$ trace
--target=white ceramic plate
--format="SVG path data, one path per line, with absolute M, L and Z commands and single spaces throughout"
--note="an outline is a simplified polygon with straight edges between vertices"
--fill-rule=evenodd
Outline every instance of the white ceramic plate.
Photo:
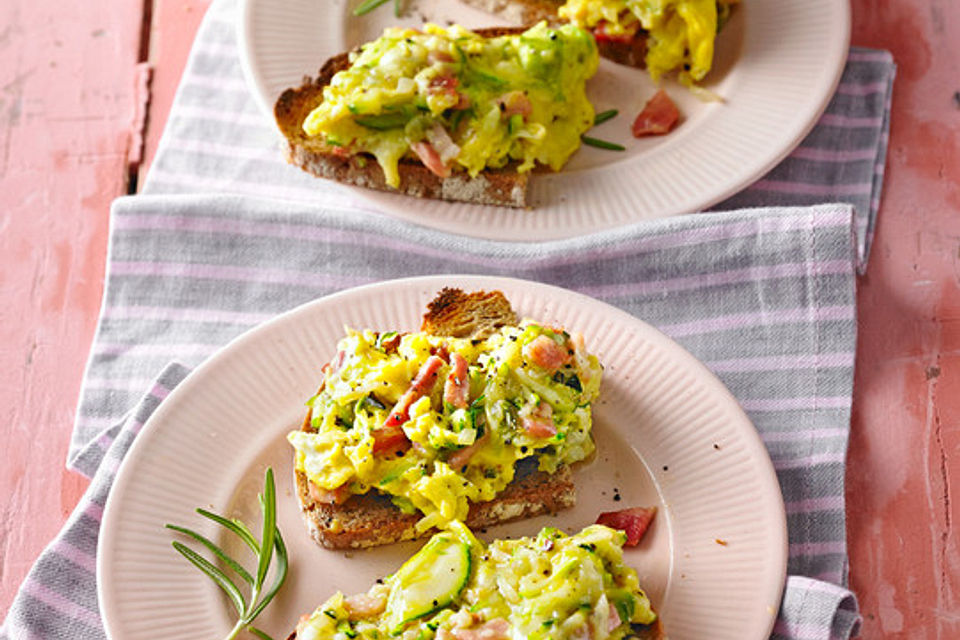
M 231 627 L 230 606 L 211 582 L 174 552 L 165 522 L 195 527 L 235 552 L 241 551 L 233 539 L 192 512 L 200 506 L 258 523 L 256 499 L 267 466 L 272 466 L 278 478 L 278 520 L 290 550 L 291 568 L 287 584 L 261 618 L 259 625 L 277 638 L 286 637 L 302 613 L 311 611 L 339 588 L 347 593 L 365 591 L 377 578 L 393 572 L 418 546 L 411 543 L 352 553 L 327 551 L 312 543 L 303 527 L 293 491 L 291 450 L 284 435 L 301 423 L 305 400 L 316 390 L 321 363 L 330 360 L 344 326 L 416 330 L 425 305 L 443 285 L 504 291 L 520 314 L 580 330 L 606 367 L 601 399 L 595 406 L 596 459 L 575 471 L 579 505 L 569 511 L 490 529 L 483 538 L 533 534 L 548 523 L 573 532 L 594 521 L 599 512 L 637 505 L 656 505 L 661 509 L 642 544 L 624 555 L 638 571 L 673 640 L 766 639 L 775 620 L 785 576 L 786 532 L 784 509 L 776 477 L 762 442 L 733 397 L 707 369 L 667 337 L 626 313 L 579 294 L 527 281 L 484 277 L 442 276 L 394 281 L 355 289 L 309 303 L 242 336 L 194 371 L 169 396 L 143 428 L 122 465 L 105 511 L 98 553 L 99 600 L 108 636 L 116 640 L 223 637 Z
M 617 107 L 621 115 L 595 129 L 593 136 L 625 144 L 627 151 L 620 153 L 583 147 L 559 174 L 535 175 L 530 183 L 531 211 L 436 201 L 419 202 L 394 194 L 355 189 L 357 197 L 386 214 L 454 233 L 493 239 L 529 241 L 564 238 L 647 219 L 702 210 L 739 191 L 763 175 L 792 150 L 815 124 L 836 88 L 846 60 L 850 26 L 849 6 L 845 0 L 744 0 L 717 41 L 716 63 L 704 86 L 725 98 L 725 103 L 702 103 L 670 80 L 664 84 L 685 115 L 684 123 L 668 136 L 636 140 L 628 132 L 633 119 L 656 88 L 645 72 L 604 61 L 587 90 L 598 112 Z M 397 21 L 389 4 L 357 19 L 350 12 L 362 0 L 243 0 L 238 30 L 244 71 L 265 113 L 272 114 L 272 105 L 283 90 L 301 84 L 304 75 L 315 75 L 322 62 L 332 55 L 377 37 L 388 24 L 418 26 L 426 20 L 444 24 L 450 19 L 470 27 L 496 25 L 497 19 L 452 0 L 408 0 L 414 8 Z

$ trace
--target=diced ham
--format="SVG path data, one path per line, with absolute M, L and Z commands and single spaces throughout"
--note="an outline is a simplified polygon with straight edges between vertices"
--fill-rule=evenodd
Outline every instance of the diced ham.
M 639 21 L 625 28 L 624 33 L 614 35 L 609 33 L 607 28 L 609 23 L 604 19 L 593 28 L 593 34 L 595 39 L 598 43 L 605 42 L 628 44 L 634 40 L 639 29 Z
M 550 438 L 557 434 L 557 430 L 552 418 L 552 406 L 542 401 L 534 410 L 527 412 L 521 412 L 520 416 L 520 422 L 521 428 L 534 438 Z
M 458 353 L 455 352 L 450 354 L 449 359 L 451 366 L 451 370 L 445 382 L 444 393 L 444 402 L 458 409 L 464 409 L 468 407 L 470 384 L 468 373 L 468 365 L 466 359 Z
M 425 132 L 426 138 L 436 151 L 441 161 L 446 165 L 459 155 L 461 149 L 453 140 L 442 125 L 438 123 L 434 123 L 434 125 Z
M 450 355 L 446 343 L 442 343 L 435 347 L 431 348 L 430 355 L 435 355 L 439 357 L 446 362 L 449 362 Z
M 444 363 L 443 359 L 437 356 L 430 356 L 421 366 L 413 380 L 407 393 L 413 393 L 416 397 L 412 400 L 414 401 L 422 396 L 431 392 L 436 382 L 439 370 Z
M 428 59 L 432 62 L 442 62 L 451 63 L 455 61 L 453 55 L 446 51 L 435 50 L 431 50 L 428 55 Z
M 345 484 L 332 490 L 323 489 L 313 482 L 310 482 L 308 488 L 309 496 L 316 502 L 324 504 L 342 504 L 351 497 L 348 485 Z
M 571 640 L 591 640 L 592 636 L 591 629 L 585 625 L 580 627 L 573 631 L 570 635 Z
M 439 177 L 444 178 L 449 177 L 450 173 L 450 167 L 445 164 L 436 150 L 429 142 L 423 141 L 419 141 L 412 144 L 411 147 L 426 167 L 433 173 Z
M 583 335 L 579 332 L 571 333 L 570 343 L 574 351 L 574 359 L 577 365 L 580 378 L 584 382 L 588 381 L 592 378 L 588 356 Z
M 641 137 L 651 135 L 661 135 L 670 132 L 679 121 L 680 113 L 675 104 L 664 90 L 660 88 L 646 104 L 634 122 L 632 128 L 633 137 Z
M 608 634 L 612 632 L 623 623 L 616 607 L 613 603 L 608 603 L 609 609 L 607 630 Z
M 475 440 L 472 444 L 465 447 L 452 453 L 447 460 L 447 464 L 454 470 L 459 471 L 466 465 L 472 456 L 485 445 L 490 438 L 488 429 L 479 439 Z
M 438 75 L 432 78 L 429 83 L 429 88 L 441 90 L 457 88 L 459 82 L 457 77 L 451 74 L 451 75 L 443 74 L 445 75 Z
M 471 629 L 452 629 L 452 636 L 458 640 L 509 640 L 510 625 L 508 621 L 502 618 L 498 618 L 487 622 L 479 627 Z
M 443 365 L 443 359 L 435 355 L 429 357 L 421 366 L 409 387 L 393 407 L 382 426 L 373 433 L 374 443 L 374 453 L 377 453 L 377 434 L 382 431 L 388 431 L 382 438 L 388 440 L 389 432 L 397 429 L 405 422 L 410 419 L 410 407 L 419 399 L 430 392 L 437 381 L 437 375 Z
M 636 507 L 610 512 L 602 512 L 595 523 L 626 532 L 627 537 L 626 546 L 636 546 L 643 537 L 656 513 L 656 507 Z
M 524 346 L 522 350 L 523 356 L 537 366 L 551 374 L 569 361 L 570 356 L 566 348 L 560 345 L 554 340 L 546 335 L 540 335 L 532 341 Z
M 388 338 L 382 340 L 380 344 L 381 348 L 387 353 L 391 353 L 396 351 L 400 344 L 402 337 L 401 333 L 396 333 Z
M 373 455 L 396 452 L 404 450 L 410 446 L 410 442 L 400 426 L 386 426 L 371 432 L 374 439 L 372 450 Z
M 343 158 L 347 158 L 353 156 L 354 152 L 348 147 L 340 145 L 330 145 L 329 151 L 335 156 Z
M 349 615 L 349 619 L 353 621 L 363 619 L 370 618 L 379 614 L 385 610 L 387 599 L 385 595 L 381 595 L 371 596 L 367 594 L 357 594 L 345 598 L 343 603 Z
M 532 111 L 533 106 L 528 96 L 522 91 L 511 91 L 500 96 L 496 101 L 500 109 L 503 116 L 508 117 L 512 115 L 519 114 L 527 117 Z

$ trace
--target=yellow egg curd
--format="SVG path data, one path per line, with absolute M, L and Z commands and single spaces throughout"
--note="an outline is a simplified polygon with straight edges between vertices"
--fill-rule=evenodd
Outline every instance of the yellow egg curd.
M 543 22 L 520 34 L 486 38 L 457 25 L 446 29 L 428 23 L 422 30 L 389 27 L 378 40 L 364 45 L 352 56 L 350 68 L 336 74 L 323 93 L 323 102 L 307 116 L 302 127 L 307 135 L 321 137 L 327 145 L 340 148 L 347 155 L 366 153 L 376 157 L 390 186 L 399 186 L 398 162 L 405 157 L 418 157 L 432 171 L 441 175 L 452 170 L 466 171 L 473 178 L 486 168 L 500 168 L 514 161 L 518 172 L 530 171 L 537 163 L 559 170 L 580 144 L 580 135 L 593 125 L 594 111 L 585 94 L 585 81 L 595 74 L 599 60 L 595 42 L 588 32 L 571 24 L 551 29 Z
M 514 479 L 517 461 L 534 456 L 539 470 L 552 474 L 559 466 L 585 460 L 594 450 L 591 429 L 591 405 L 598 394 L 603 370 L 595 355 L 587 354 L 582 336 L 535 324 L 504 327 L 484 340 L 467 340 L 416 333 L 403 334 L 351 331 L 338 343 L 338 354 L 325 370 L 321 391 L 309 401 L 313 413 L 309 429 L 291 432 L 287 438 L 296 450 L 296 464 L 323 495 L 344 497 L 376 491 L 389 496 L 402 511 L 424 515 L 417 525 L 421 531 L 466 518 L 470 502 L 490 501 Z
M 641 632 L 641 628 L 655 623 L 657 617 L 638 581 L 637 572 L 623 563 L 624 533 L 596 524 L 571 537 L 554 528 L 544 528 L 536 537 L 494 541 L 488 546 L 474 537 L 459 521 L 447 531 L 437 534 L 399 570 L 363 594 L 347 597 L 339 592 L 302 620 L 297 629 L 297 640 L 398 639 L 403 640 L 486 639 L 564 640 L 568 639 L 619 640 Z
M 678 78 L 684 84 L 689 86 L 703 79 L 712 67 L 715 37 L 727 16 L 731 5 L 740 0 L 568 0 L 558 11 L 559 16 L 572 24 L 589 29 L 602 28 L 604 36 L 615 38 L 636 33 L 639 28 L 648 33 L 646 65 L 654 81 L 672 70 L 679 70 Z

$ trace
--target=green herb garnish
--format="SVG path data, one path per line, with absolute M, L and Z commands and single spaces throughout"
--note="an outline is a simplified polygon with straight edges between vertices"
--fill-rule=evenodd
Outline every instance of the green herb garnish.
M 368 116 L 358 117 L 354 119 L 356 123 L 368 128 L 379 130 L 384 130 L 396 128 L 404 126 L 411 119 L 412 115 L 402 112 L 388 112 L 380 114 Z
M 595 115 L 594 126 L 599 125 L 617 116 L 619 111 L 615 109 L 611 109 L 606 111 L 599 113 Z
M 358 17 L 364 15 L 386 3 L 389 0 L 366 0 L 353 10 L 353 15 Z M 398 11 L 398 3 L 395 3 L 395 11 Z
M 237 584 L 223 571 L 201 555 L 179 541 L 173 541 L 172 545 L 177 551 L 218 585 L 230 599 L 240 618 L 224 640 L 232 640 L 244 629 L 264 640 L 273 640 L 268 634 L 254 626 L 253 622 L 274 597 L 286 578 L 288 566 L 287 551 L 280 532 L 276 525 L 276 492 L 272 469 L 267 468 L 263 495 L 258 496 L 263 516 L 262 539 L 258 541 L 246 524 L 236 519 L 229 519 L 201 508 L 196 509 L 197 513 L 224 527 L 242 540 L 253 552 L 257 559 L 256 572 L 249 571 L 212 541 L 191 529 L 171 524 L 164 526 L 196 540 L 227 566 L 237 576 L 249 585 L 250 590 L 249 601 L 245 598 Z M 274 554 L 277 559 L 274 579 L 268 590 L 264 591 L 265 583 Z
M 615 151 L 625 151 L 626 149 L 624 146 L 603 140 L 594 138 L 584 135 L 581 138 L 582 142 L 587 145 L 603 149 Z

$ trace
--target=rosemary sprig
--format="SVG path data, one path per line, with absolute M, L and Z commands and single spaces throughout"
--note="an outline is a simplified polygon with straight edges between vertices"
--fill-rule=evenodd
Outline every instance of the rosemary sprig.
M 358 17 L 364 15 L 386 3 L 389 0 L 365 0 L 353 10 L 353 15 Z M 395 11 L 398 11 L 398 3 L 395 3 Z
M 584 144 L 602 149 L 616 151 L 624 151 L 625 147 L 619 144 L 610 142 L 581 134 L 581 140 Z M 617 116 L 619 112 L 615 108 L 602 112 L 595 115 L 594 126 L 599 125 Z
M 273 640 L 267 633 L 252 625 L 255 619 L 274 597 L 286 578 L 288 566 L 287 551 L 280 532 L 276 525 L 276 492 L 272 468 L 266 470 L 264 493 L 258 496 L 263 517 L 262 540 L 258 541 L 246 524 L 236 519 L 228 519 L 199 507 L 196 512 L 222 526 L 242 540 L 253 552 L 257 558 L 257 567 L 255 573 L 249 571 L 212 541 L 191 529 L 173 524 L 165 524 L 167 528 L 192 538 L 201 544 L 249 586 L 250 594 L 248 600 L 234 581 L 223 571 L 200 554 L 179 541 L 172 541 L 173 547 L 190 562 L 219 586 L 231 600 L 238 614 L 238 621 L 224 640 L 232 640 L 244 629 L 264 640 Z M 264 592 L 265 582 L 274 556 L 277 556 L 273 583 Z
M 615 151 L 625 151 L 626 148 L 622 145 L 591 137 L 582 134 L 581 139 L 583 143 L 592 146 L 603 149 Z
M 615 109 L 609 109 L 611 110 L 604 111 L 595 115 L 594 126 L 599 125 L 617 116 L 619 112 Z

